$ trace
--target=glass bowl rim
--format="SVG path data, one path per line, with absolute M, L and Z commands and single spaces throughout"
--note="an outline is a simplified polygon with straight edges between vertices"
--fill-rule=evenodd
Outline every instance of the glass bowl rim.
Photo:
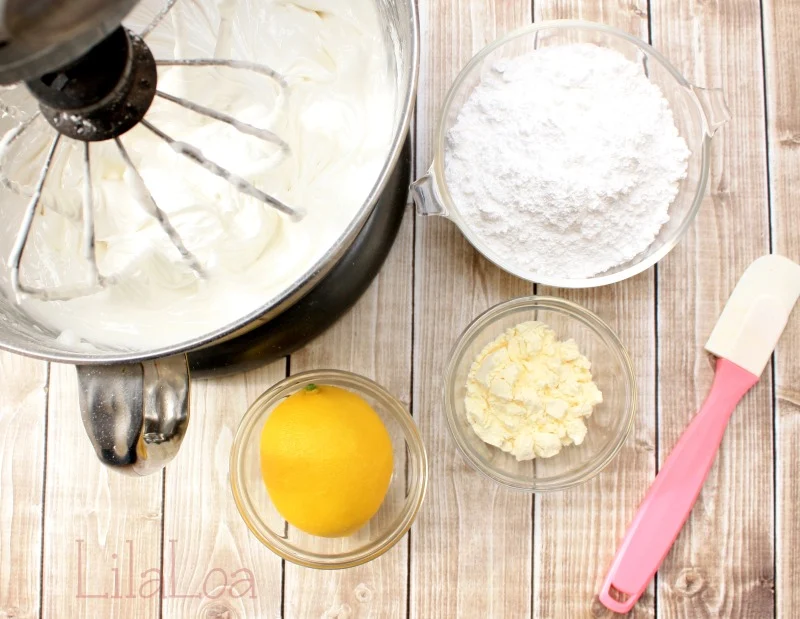
M 477 52 L 458 74 L 447 93 L 438 118 L 431 171 L 436 192 L 444 210 L 444 215 L 455 223 L 473 247 L 479 251 L 485 258 L 503 270 L 529 282 L 555 287 L 576 289 L 598 287 L 626 280 L 650 268 L 672 251 L 683 238 L 696 218 L 704 198 L 710 173 L 711 137 L 707 128 L 702 136 L 701 169 L 692 204 L 680 225 L 670 237 L 651 255 L 615 273 L 581 278 L 552 277 L 531 272 L 506 263 L 486 246 L 463 218 L 449 192 L 444 171 L 444 156 L 446 140 L 446 119 L 454 103 L 455 96 L 468 76 L 493 52 L 513 40 L 535 34 L 543 30 L 584 30 L 604 33 L 633 44 L 664 67 L 697 105 L 700 115 L 707 127 L 706 115 L 692 90 L 692 86 L 670 62 L 667 58 L 646 42 L 626 32 L 604 24 L 585 20 L 564 20 L 539 21 L 516 29 L 498 38 Z
M 252 403 L 239 423 L 231 449 L 229 469 L 230 484 L 235 504 L 239 513 L 252 535 L 273 552 L 284 559 L 304 567 L 327 570 L 350 568 L 370 562 L 387 552 L 408 532 L 416 518 L 424 500 L 428 483 L 428 462 L 425 447 L 415 421 L 399 400 L 386 389 L 371 379 L 349 371 L 329 369 L 320 369 L 301 372 L 285 378 L 266 390 Z M 241 483 L 244 464 L 243 451 L 262 415 L 268 408 L 290 394 L 313 382 L 323 383 L 332 379 L 342 385 L 347 385 L 357 393 L 370 395 L 383 403 L 387 414 L 401 426 L 408 456 L 414 463 L 410 465 L 418 471 L 418 482 L 409 488 L 403 509 L 387 530 L 375 540 L 355 550 L 331 555 L 308 552 L 286 542 L 267 527 L 266 531 L 255 524 L 256 511 Z
M 596 476 L 613 461 L 630 435 L 634 425 L 638 404 L 638 390 L 633 363 L 629 353 L 615 332 L 596 314 L 572 301 L 552 296 L 532 295 L 502 302 L 491 307 L 473 319 L 460 335 L 451 349 L 445 371 L 442 397 L 448 428 L 457 448 L 467 462 L 477 471 L 489 479 L 508 489 L 531 493 L 545 493 L 561 491 L 583 484 Z M 482 464 L 469 445 L 458 425 L 455 406 L 451 395 L 457 363 L 469 341 L 505 313 L 522 309 L 542 309 L 557 312 L 579 321 L 593 330 L 618 357 L 623 367 L 628 403 L 622 431 L 617 433 L 612 447 L 604 457 L 592 463 L 589 469 L 580 473 L 570 473 L 557 477 L 555 481 L 542 484 L 532 481 L 521 482 Z

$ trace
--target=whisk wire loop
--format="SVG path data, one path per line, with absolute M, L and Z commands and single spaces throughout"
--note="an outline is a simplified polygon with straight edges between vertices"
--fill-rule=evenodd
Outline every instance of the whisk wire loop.
M 268 66 L 248 61 L 241 60 L 214 58 L 194 58 L 191 59 L 156 60 L 156 66 L 191 67 L 223 67 L 241 70 L 251 71 L 270 78 L 274 80 L 284 89 L 288 87 L 285 77 L 275 70 Z
M 12 289 L 18 299 L 23 296 L 28 296 L 45 301 L 62 301 L 97 293 L 111 281 L 99 274 L 96 261 L 92 193 L 91 184 L 89 143 L 85 143 L 84 156 L 84 167 L 85 171 L 82 213 L 84 226 L 83 233 L 83 254 L 90 264 L 92 279 L 90 284 L 79 284 L 48 288 L 30 286 L 21 282 L 20 269 L 21 261 L 29 238 L 34 218 L 39 206 L 46 182 L 62 136 L 57 133 L 47 153 L 44 164 L 32 195 L 27 207 L 9 259 L 10 276 Z
M 49 289 L 30 286 L 25 285 L 21 280 L 20 273 L 21 260 L 25 250 L 32 226 L 55 155 L 61 140 L 61 134 L 56 134 L 48 150 L 42 169 L 38 178 L 32 195 L 25 210 L 18 234 L 16 235 L 9 259 L 10 278 L 12 289 L 18 297 L 25 295 L 36 297 L 45 300 L 56 300 L 72 298 L 80 293 L 82 287 L 70 286 Z
M 171 223 L 168 216 L 157 204 L 151 193 L 147 188 L 145 183 L 123 144 L 119 138 L 115 138 L 116 145 L 123 160 L 131 173 L 136 192 L 138 193 L 136 202 L 151 216 L 157 220 L 159 224 L 183 258 L 200 277 L 204 277 L 205 273 L 197 258 L 185 246 L 180 235 Z
M 37 112 L 31 116 L 16 127 L 8 132 L 0 143 L 0 183 L 6 188 L 16 193 L 20 193 L 18 188 L 2 170 L 2 165 L 8 152 L 11 147 L 22 134 L 41 116 L 41 112 Z
M 221 178 L 231 184 L 240 192 L 251 196 L 273 207 L 279 211 L 290 216 L 296 221 L 300 220 L 303 216 L 302 212 L 265 193 L 244 179 L 205 157 L 199 149 L 183 142 L 179 142 L 156 127 L 144 118 L 140 123 L 152 132 L 166 143 L 177 153 L 199 165 L 211 173 Z

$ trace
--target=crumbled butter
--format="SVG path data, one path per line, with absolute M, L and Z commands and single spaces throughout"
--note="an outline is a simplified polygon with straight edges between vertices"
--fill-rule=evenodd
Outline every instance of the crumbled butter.
M 580 352 L 574 340 L 559 341 L 554 331 L 543 322 L 529 321 L 508 329 L 479 353 L 472 365 L 468 376 L 465 403 L 468 421 L 478 436 L 484 441 L 514 455 L 520 461 L 554 456 L 565 446 L 583 443 L 587 432 L 585 420 L 602 400 L 602 394 L 593 381 L 590 362 Z

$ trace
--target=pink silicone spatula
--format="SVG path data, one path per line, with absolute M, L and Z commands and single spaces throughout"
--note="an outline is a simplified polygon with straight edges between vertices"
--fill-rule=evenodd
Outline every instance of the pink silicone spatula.
M 800 295 L 800 265 L 780 256 L 771 255 L 760 258 L 750 265 L 741 278 L 726 305 L 706 345 L 705 349 L 717 357 L 715 377 L 708 397 L 664 463 L 633 520 L 617 553 L 600 592 L 599 599 L 607 608 L 618 613 L 629 612 L 647 587 L 686 521 L 712 465 L 731 415 L 740 400 L 758 381 L 787 323 L 791 312 Z

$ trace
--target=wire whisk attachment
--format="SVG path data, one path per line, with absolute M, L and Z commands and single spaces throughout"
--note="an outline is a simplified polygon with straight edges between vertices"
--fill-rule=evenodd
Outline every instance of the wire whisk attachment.
M 46 153 L 43 166 L 28 201 L 8 262 L 12 290 L 18 299 L 28 296 L 47 301 L 62 301 L 94 294 L 119 280 L 119 274 L 109 275 L 99 272 L 95 241 L 95 209 L 93 194 L 91 139 L 79 140 L 83 145 L 83 169 L 81 218 L 82 224 L 82 255 L 88 263 L 90 279 L 89 283 L 51 287 L 40 287 L 27 284 L 20 279 L 21 265 L 34 220 L 42 202 L 42 196 L 57 152 L 63 141 L 75 138 L 56 132 Z M 232 185 L 236 190 L 257 200 L 296 221 L 302 220 L 304 212 L 259 189 L 250 182 L 209 158 L 195 146 L 175 139 L 144 116 L 138 123 L 169 146 L 175 153 Z M 140 208 L 157 222 L 184 262 L 202 279 L 207 275 L 199 259 L 188 249 L 166 213 L 157 203 L 128 152 L 120 136 L 114 136 L 116 150 L 130 173 L 131 187 Z M 276 147 L 281 159 L 291 152 L 288 143 L 273 132 L 241 121 L 230 115 L 189 100 L 156 89 L 154 96 L 192 113 L 226 124 L 242 134 L 257 138 Z M 193 68 L 216 67 L 253 72 L 275 81 L 281 90 L 279 101 L 285 100 L 285 92 L 288 87 L 284 77 L 267 66 L 239 60 L 208 59 L 166 60 L 156 61 L 156 66 Z M 0 145 L 0 184 L 21 195 L 25 194 L 3 171 L 10 147 L 21 138 L 41 114 L 37 113 L 6 134 Z M 147 35 L 174 4 L 173 0 L 165 9 L 143 34 Z

